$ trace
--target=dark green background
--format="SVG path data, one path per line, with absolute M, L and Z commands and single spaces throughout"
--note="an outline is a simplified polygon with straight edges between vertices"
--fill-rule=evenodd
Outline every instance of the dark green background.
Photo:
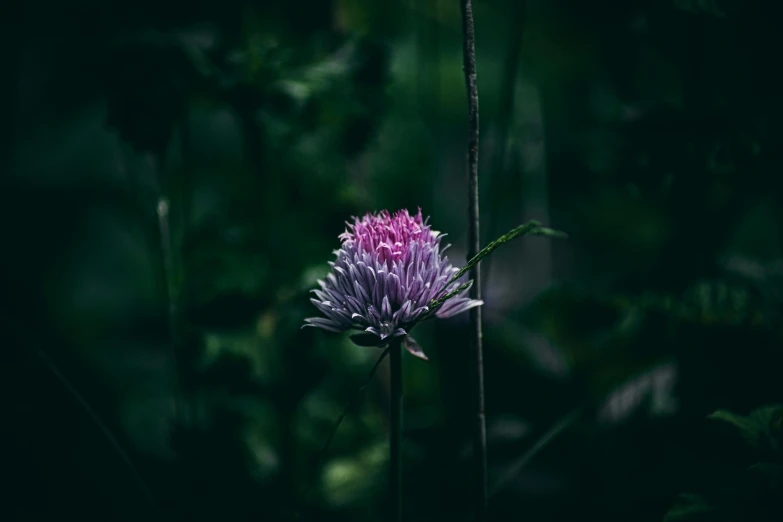
M 304 318 L 317 314 L 306 293 L 326 271 L 346 219 L 369 210 L 422 207 L 436 229 L 449 234 L 452 261 L 464 264 L 467 208 L 465 156 L 467 121 L 458 0 L 150 1 L 4 2 L 0 46 L 6 81 L 0 82 L 0 206 L 2 345 L 7 354 L 0 372 L 3 399 L 0 520 L 171 521 L 383 520 L 386 509 L 387 369 L 385 364 L 342 425 L 323 463 L 314 460 L 344 404 L 353 397 L 379 352 L 352 346 L 345 336 L 300 327 Z M 525 237 L 501 248 L 484 264 L 486 390 L 492 521 L 660 521 L 681 491 L 695 491 L 717 480 L 716 470 L 742 457 L 704 417 L 720 407 L 742 414 L 782 400 L 783 192 L 781 36 L 773 2 L 728 0 L 541 1 L 475 0 L 481 127 L 480 177 L 483 244 L 530 218 L 571 234 L 567 242 Z M 471 520 L 471 376 L 466 315 L 423 325 L 414 333 L 431 361 L 404 358 L 406 521 Z M 156 206 L 163 196 L 170 198 L 175 288 L 179 291 L 176 379 Z M 557 433 L 528 460 L 529 450 L 555 426 Z M 311 477 L 316 482 L 306 503 L 301 499 Z

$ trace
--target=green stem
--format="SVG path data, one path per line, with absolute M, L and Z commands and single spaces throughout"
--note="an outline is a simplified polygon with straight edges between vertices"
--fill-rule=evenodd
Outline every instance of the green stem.
M 401 342 L 394 342 L 390 348 L 390 380 L 391 384 L 390 409 L 390 423 L 391 427 L 390 440 L 390 487 L 392 522 L 402 522 L 402 460 L 401 449 L 403 418 L 402 360 Z
M 170 210 L 170 204 L 168 198 L 162 193 L 158 200 L 157 212 L 165 279 L 167 288 L 168 313 L 169 323 L 172 392 L 174 397 L 173 406 L 173 417 L 175 424 L 180 420 L 179 396 L 180 390 L 178 357 L 179 359 L 179 330 L 177 321 L 178 317 L 178 301 L 175 268 L 174 251 L 171 231 Z

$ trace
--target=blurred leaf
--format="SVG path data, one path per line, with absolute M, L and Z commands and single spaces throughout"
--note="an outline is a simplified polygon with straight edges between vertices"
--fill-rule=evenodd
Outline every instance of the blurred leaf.
M 355 458 L 344 458 L 334 459 L 325 466 L 322 478 L 325 498 L 332 506 L 337 507 L 351 504 L 362 498 L 368 498 L 368 493 L 374 489 L 379 481 L 380 469 L 386 458 L 386 443 L 384 442 L 362 449 Z
M 781 419 L 783 419 L 783 406 L 768 406 L 756 410 L 748 416 L 740 416 L 724 410 L 719 410 L 708 416 L 709 419 L 719 420 L 730 424 L 736 427 L 749 445 L 758 448 L 770 448 L 775 451 L 780 451 Z
M 648 405 L 650 416 L 669 415 L 676 413 L 678 406 L 677 398 L 674 394 L 677 377 L 677 366 L 672 362 L 665 362 L 654 367 L 629 381 L 611 393 L 600 410 L 600 417 L 614 422 L 619 422 L 626 419 L 635 413 L 644 405 Z
M 783 495 L 783 467 L 780 463 L 781 458 L 779 441 L 775 439 L 773 433 L 783 418 L 783 409 L 779 406 L 767 406 L 756 410 L 748 416 L 741 416 L 720 409 L 707 418 L 727 423 L 738 429 L 747 443 L 756 449 L 773 450 L 769 455 L 779 462 L 760 461 L 740 469 L 727 465 L 718 480 L 710 482 L 701 494 L 682 495 L 680 502 L 666 514 L 665 522 L 696 522 L 701 521 L 732 522 L 738 520 L 750 522 L 764 522 L 782 519 L 783 507 L 779 502 Z M 732 455 L 745 455 L 738 448 L 729 447 L 724 452 L 727 463 Z
M 717 516 L 717 511 L 715 507 L 710 505 L 708 501 L 703 496 L 696 495 L 682 494 L 677 505 L 668 512 L 664 518 L 664 522 L 716 522 L 723 519 Z

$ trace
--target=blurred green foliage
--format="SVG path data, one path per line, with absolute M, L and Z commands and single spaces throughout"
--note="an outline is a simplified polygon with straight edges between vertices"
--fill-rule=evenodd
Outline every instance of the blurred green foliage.
M 780 503 L 783 492 L 783 410 L 780 406 L 768 406 L 757 410 L 745 417 L 718 409 L 710 418 L 729 423 L 738 431 L 751 451 L 744 451 L 740 448 L 728 450 L 727 454 L 748 456 L 750 464 L 740 467 L 730 459 L 727 466 L 718 477 L 710 481 L 711 491 L 701 495 L 690 494 L 682 496 L 680 503 L 670 510 L 665 519 L 666 522 L 756 520 L 763 521 L 780 519 L 783 515 Z
M 166 3 L 136 0 L 24 3 L 11 1 L 0 48 L 13 80 L 0 86 L 6 124 L 0 138 L 3 309 L 0 333 L 11 356 L 0 368 L 5 403 L 0 442 L 8 480 L 0 520 L 32 521 L 74 517 L 84 520 L 379 520 L 386 513 L 387 382 L 385 365 L 346 418 L 323 462 L 315 460 L 328 432 L 380 353 L 336 335 L 299 328 L 314 311 L 307 293 L 325 272 L 347 217 L 370 210 L 422 207 L 437 230 L 448 232 L 455 264 L 464 263 L 467 196 L 464 177 L 466 109 L 461 63 L 459 5 L 441 0 L 269 2 L 237 0 Z M 484 243 L 530 218 L 570 233 L 567 241 L 526 238 L 512 242 L 483 262 L 487 404 L 492 520 L 762 520 L 779 512 L 780 462 L 740 443 L 726 444 L 715 424 L 779 444 L 777 419 L 716 414 L 729 423 L 703 422 L 715 410 L 745 413 L 781 401 L 783 269 L 782 82 L 777 67 L 781 37 L 770 1 L 673 1 L 475 1 L 482 142 L 480 161 Z M 470 383 L 466 317 L 423 324 L 415 335 L 430 361 L 404 358 L 406 520 L 468 520 L 471 516 Z M 169 201 L 173 288 L 178 311 L 172 324 L 158 213 L 160 199 Z

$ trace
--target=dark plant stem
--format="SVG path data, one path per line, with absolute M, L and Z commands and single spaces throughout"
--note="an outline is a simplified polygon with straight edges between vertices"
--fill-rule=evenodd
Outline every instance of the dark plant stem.
M 467 152 L 467 167 L 469 200 L 468 211 L 468 259 L 478 254 L 480 248 L 479 223 L 478 168 L 479 122 L 479 112 L 478 93 L 476 80 L 475 45 L 474 23 L 471 0 L 461 0 L 463 44 L 463 67 L 467 92 L 469 130 Z M 476 414 L 474 430 L 474 450 L 476 489 L 476 521 L 482 522 L 486 521 L 487 493 L 487 478 L 486 433 L 484 403 L 483 362 L 481 307 L 475 307 L 470 310 L 471 340 L 474 364 L 475 410 Z M 479 263 L 471 269 L 469 276 L 474 282 L 470 292 L 471 299 L 480 299 L 481 291 Z
M 401 451 L 403 416 L 402 364 L 402 350 L 400 342 L 393 342 L 390 348 L 390 428 L 390 487 L 392 522 L 402 522 L 402 458 Z

